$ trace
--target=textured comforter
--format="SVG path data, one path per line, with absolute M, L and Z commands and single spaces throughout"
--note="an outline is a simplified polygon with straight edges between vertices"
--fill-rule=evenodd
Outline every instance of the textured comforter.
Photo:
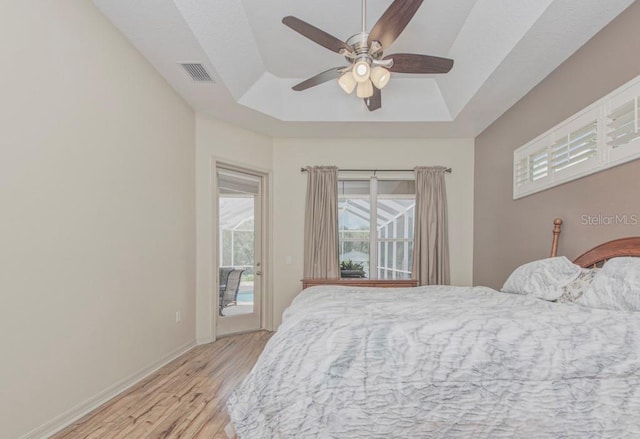
M 552 303 L 531 297 L 505 294 L 487 288 L 423 287 L 408 289 L 378 289 L 333 287 L 313 287 L 302 292 L 285 312 L 282 325 L 269 342 L 250 375 L 228 400 L 230 418 L 240 439 L 311 438 L 409 439 L 414 438 L 640 438 L 640 313 L 590 309 L 578 305 Z

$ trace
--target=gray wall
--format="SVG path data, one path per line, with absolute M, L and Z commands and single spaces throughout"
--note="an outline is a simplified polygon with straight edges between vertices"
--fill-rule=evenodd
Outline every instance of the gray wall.
M 522 263 L 548 256 L 551 242 L 552 220 L 559 216 L 565 221 L 560 241 L 559 254 L 573 258 L 598 243 L 624 236 L 640 235 L 640 225 L 584 225 L 582 215 L 640 215 L 640 159 L 515 201 L 512 196 L 512 171 L 513 151 L 527 142 L 640 74 L 640 2 L 635 2 L 631 6 L 600 32 L 495 122 L 476 138 L 474 217 L 474 284 L 499 288 L 512 270 Z

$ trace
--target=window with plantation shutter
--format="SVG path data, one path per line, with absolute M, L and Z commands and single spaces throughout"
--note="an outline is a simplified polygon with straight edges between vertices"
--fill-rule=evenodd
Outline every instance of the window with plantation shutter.
M 555 172 L 560 172 L 594 158 L 597 156 L 597 121 L 595 120 L 583 127 L 565 136 L 559 136 L 559 138 L 550 148 L 549 152 L 551 163 L 550 168 Z
M 533 152 L 525 157 L 520 159 L 517 164 L 516 175 L 516 183 L 518 186 L 539 180 L 546 177 L 549 172 L 548 153 L 546 147 L 545 149 Z
M 640 156 L 640 113 L 639 109 L 640 101 L 640 84 L 636 84 L 627 88 L 614 95 L 608 104 L 605 118 L 606 128 L 605 139 L 608 157 L 612 164 L 616 164 L 624 162 Z
M 526 144 L 514 151 L 513 188 L 514 200 L 571 180 L 585 176 L 640 157 L 640 77 L 638 77 Z
M 619 107 L 614 109 L 611 113 L 607 115 L 607 143 L 610 147 L 615 148 L 626 145 L 640 137 L 638 133 L 637 104 L 637 97 Z

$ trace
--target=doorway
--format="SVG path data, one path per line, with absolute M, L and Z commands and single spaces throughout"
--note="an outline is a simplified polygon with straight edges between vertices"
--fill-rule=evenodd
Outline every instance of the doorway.
M 217 185 L 218 223 L 218 299 L 216 333 L 222 335 L 259 330 L 262 326 L 263 281 L 262 242 L 264 226 L 263 207 L 263 198 L 264 176 L 258 173 L 247 172 L 218 165 L 216 169 Z

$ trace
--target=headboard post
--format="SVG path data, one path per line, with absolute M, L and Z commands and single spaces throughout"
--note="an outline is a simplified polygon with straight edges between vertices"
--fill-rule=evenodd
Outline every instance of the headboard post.
M 557 257 L 558 243 L 559 236 L 561 232 L 561 226 L 563 222 L 563 220 L 559 218 L 555 218 L 553 222 L 554 224 L 553 233 L 553 237 L 551 250 L 550 257 Z

